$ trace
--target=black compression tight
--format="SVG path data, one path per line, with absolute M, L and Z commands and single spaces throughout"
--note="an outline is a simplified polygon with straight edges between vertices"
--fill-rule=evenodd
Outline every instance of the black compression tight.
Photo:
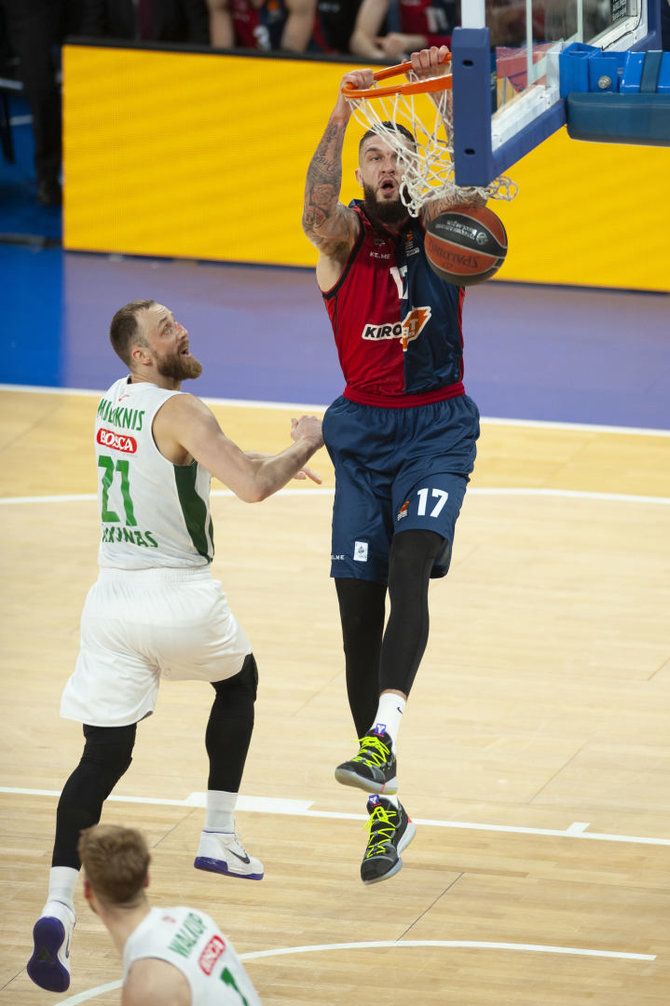
M 258 675 L 256 662 L 253 654 L 248 654 L 238 675 L 213 684 L 216 695 L 211 711 L 206 732 L 206 745 L 210 766 L 207 789 L 238 793 L 254 726 L 254 705 L 257 691 Z
M 113 728 L 84 725 L 85 746 L 80 762 L 67 781 L 62 791 L 57 808 L 56 831 L 52 861 L 52 866 L 65 866 L 77 869 L 81 868 L 77 847 L 81 830 L 97 824 L 101 816 L 103 803 L 130 765 L 136 733 L 136 724 Z
M 385 616 L 386 585 L 364 580 L 337 578 L 335 582 L 339 604 L 345 659 L 345 673 L 348 700 L 358 737 L 362 736 L 370 727 L 377 711 L 380 690 L 379 679 L 379 666 Z
M 353 579 L 336 579 L 336 586 L 342 626 L 348 700 L 358 735 L 362 736 L 371 726 L 376 715 L 380 692 L 394 690 L 409 694 L 427 643 L 429 626 L 428 587 L 433 564 L 444 548 L 444 539 L 432 531 L 409 530 L 395 535 L 390 552 L 388 590 L 390 605 L 388 622 L 384 632 L 386 585 L 378 583 Z
M 81 830 L 97 824 L 101 818 L 103 804 L 131 763 L 137 724 L 113 728 L 84 725 L 85 746 L 80 762 L 65 784 L 58 804 L 52 865 L 80 869 L 77 846 Z M 251 654 L 246 657 L 241 671 L 233 677 L 213 684 L 216 693 L 206 732 L 206 746 L 210 762 L 208 788 L 233 792 L 238 791 L 253 728 L 257 678 L 255 658 Z

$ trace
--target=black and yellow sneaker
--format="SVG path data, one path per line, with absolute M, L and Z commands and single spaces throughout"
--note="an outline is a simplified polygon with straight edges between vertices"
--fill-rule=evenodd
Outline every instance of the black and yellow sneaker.
M 396 808 L 391 801 L 377 795 L 372 795 L 367 802 L 369 838 L 365 854 L 361 866 L 361 877 L 364 883 L 371 884 L 390 878 L 402 868 L 402 861 L 399 854 L 408 846 L 415 836 L 416 828 L 400 803 Z
M 390 794 L 397 792 L 398 785 L 396 775 L 396 758 L 392 750 L 392 742 L 389 734 L 370 731 L 359 740 L 360 747 L 357 755 L 352 759 L 338 766 L 335 771 L 335 779 L 342 784 L 357 787 L 369 793 Z

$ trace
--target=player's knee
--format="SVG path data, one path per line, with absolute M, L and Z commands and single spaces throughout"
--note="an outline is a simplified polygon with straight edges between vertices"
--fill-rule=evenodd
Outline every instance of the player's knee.
M 342 617 L 355 622 L 369 620 L 373 612 L 383 611 L 384 607 L 386 591 L 386 584 L 378 582 L 353 578 L 335 578 L 335 584 L 339 607 Z
M 447 556 L 450 548 L 450 542 L 442 536 L 433 531 L 418 529 L 409 529 L 395 535 L 391 546 L 390 565 L 406 569 L 430 567 L 443 556 L 446 548 Z
M 241 691 L 250 694 L 252 701 L 256 701 L 258 682 L 258 670 L 254 655 L 250 653 L 245 657 L 243 665 L 240 671 L 231 677 L 217 682 L 212 683 L 217 695 L 224 699 Z
M 84 730 L 86 741 L 80 765 L 83 770 L 89 769 L 97 774 L 99 778 L 110 790 L 128 769 L 132 761 L 132 755 L 136 734 L 136 724 L 111 728 L 85 725 Z
M 352 578 L 336 578 L 335 582 L 344 641 L 345 651 L 355 650 L 381 639 L 385 617 L 386 584 Z

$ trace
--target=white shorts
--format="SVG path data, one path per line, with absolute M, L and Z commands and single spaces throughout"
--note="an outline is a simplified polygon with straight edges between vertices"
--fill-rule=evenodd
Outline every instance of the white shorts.
M 220 582 L 213 579 L 209 566 L 191 569 L 156 569 L 132 571 L 101 569 L 98 579 L 88 593 L 81 619 L 81 646 L 75 669 L 64 688 L 60 712 L 63 717 L 96 726 L 122 726 L 138 722 L 154 711 L 161 677 L 216 682 L 237 674 L 251 650 L 249 640 L 229 608 Z

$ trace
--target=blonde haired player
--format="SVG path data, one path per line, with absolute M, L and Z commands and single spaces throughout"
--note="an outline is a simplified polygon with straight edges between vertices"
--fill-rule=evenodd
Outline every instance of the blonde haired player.
M 123 960 L 123 1006 L 260 1006 L 261 1001 L 232 945 L 209 916 L 198 909 L 183 906 L 163 908 L 151 907 L 147 897 L 150 856 L 145 840 L 137 830 L 118 826 L 98 825 L 84 831 L 77 845 L 84 873 L 84 894 L 90 906 L 107 928 Z

